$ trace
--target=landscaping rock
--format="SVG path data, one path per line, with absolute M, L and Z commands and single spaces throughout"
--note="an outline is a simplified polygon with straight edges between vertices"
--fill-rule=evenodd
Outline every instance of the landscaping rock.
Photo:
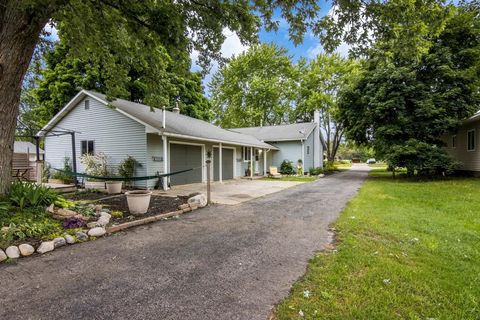
M 191 203 L 190 205 L 189 203 L 189 206 L 192 211 L 198 209 L 198 205 L 196 204 Z
M 76 232 L 75 235 L 76 236 L 78 240 L 83 241 L 89 240 L 88 239 L 88 235 L 86 233 L 82 232 Z
M 106 232 L 105 228 L 101 227 L 97 227 L 93 228 L 88 231 L 88 235 L 92 237 L 99 237 L 103 236 Z
M 41 254 L 43 254 L 47 252 L 53 251 L 55 247 L 54 246 L 54 242 L 52 241 L 45 241 L 47 242 L 42 242 L 40 246 L 37 248 L 37 252 Z
M 58 237 L 53 240 L 54 246 L 56 248 L 63 246 L 67 245 L 66 244 L 66 242 L 65 238 L 62 237 Z
M 53 217 L 57 219 L 64 220 L 65 218 L 72 217 L 78 215 L 78 213 L 72 210 L 61 208 L 57 210 L 53 216 Z
M 103 212 L 102 212 L 100 216 L 100 217 L 96 223 L 96 226 L 100 227 L 104 227 L 105 226 L 110 222 L 111 216 L 110 214 Z
M 102 205 L 96 205 L 95 208 L 96 214 L 100 214 L 100 213 L 102 210 Z
M 67 233 L 64 237 L 66 241 L 66 243 L 70 244 L 74 244 L 76 241 L 74 237 L 68 234 Z
M 32 255 L 35 251 L 34 247 L 29 244 L 22 244 L 18 247 L 22 256 L 28 256 Z
M 9 246 L 5 251 L 6 254 L 8 258 L 13 259 L 19 258 L 20 256 L 20 252 L 18 247 L 16 246 Z
M 207 204 L 207 199 L 205 195 L 201 194 L 194 196 L 188 199 L 188 201 L 187 201 L 189 205 L 192 204 L 196 205 L 199 207 L 205 207 Z
M 104 207 L 101 211 L 105 213 L 110 213 L 110 210 L 105 208 Z
M 55 212 L 54 208 L 54 204 L 53 203 L 48 207 L 47 208 L 47 212 L 54 214 Z
M 181 210 L 188 208 L 189 208 L 190 205 L 187 203 L 186 204 L 182 204 L 178 206 L 178 209 Z
M 318 177 L 321 178 L 325 177 L 325 174 L 319 174 Z
M 1 248 L 0 251 L 0 262 L 1 262 L 7 259 L 7 255 L 5 253 Z
M 95 221 L 93 222 L 87 223 L 87 228 L 93 228 L 97 226 L 97 222 Z

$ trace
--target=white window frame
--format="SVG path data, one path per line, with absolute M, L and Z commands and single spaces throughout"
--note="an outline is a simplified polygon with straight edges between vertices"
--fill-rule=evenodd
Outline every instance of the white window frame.
M 89 99 L 85 99 L 84 102 L 84 110 L 90 110 L 90 101 Z
M 242 147 L 242 156 L 243 162 L 247 162 L 251 161 L 251 151 L 250 151 L 252 147 Z
M 95 140 L 90 140 L 86 139 L 88 140 L 81 140 L 80 143 L 80 152 L 81 156 L 85 155 L 86 154 L 94 155 L 95 153 Z M 82 146 L 83 142 L 86 142 L 86 153 L 83 153 Z M 90 152 L 89 148 L 89 144 L 91 141 L 93 148 L 93 152 Z
M 467 150 L 468 152 L 472 152 L 476 150 L 476 129 L 472 129 L 467 131 Z M 470 149 L 469 137 L 471 132 L 473 132 L 473 147 L 474 148 Z

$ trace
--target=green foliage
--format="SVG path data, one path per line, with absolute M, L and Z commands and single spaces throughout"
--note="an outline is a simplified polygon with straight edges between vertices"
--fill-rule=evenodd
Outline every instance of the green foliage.
M 49 188 L 38 185 L 34 183 L 14 182 L 11 186 L 8 196 L 9 201 L 15 206 L 18 207 L 22 210 L 26 208 L 37 207 L 44 207 L 48 206 L 58 199 L 58 194 L 53 190 Z
M 70 200 L 68 200 L 62 197 L 63 196 L 58 196 L 58 197 L 54 202 L 55 206 L 62 208 L 72 208 L 74 205 L 75 207 L 75 202 Z
M 119 176 L 123 177 L 127 177 L 129 178 L 134 176 L 136 166 L 139 164 L 137 160 L 133 157 L 129 156 L 121 162 L 119 166 L 118 171 Z
M 286 50 L 273 44 L 260 44 L 252 47 L 246 52 L 234 58 L 214 75 L 210 87 L 212 94 L 212 101 L 217 124 L 224 127 L 240 127 L 281 124 L 289 121 L 292 106 L 295 96 L 295 84 L 296 72 Z
M 316 176 L 320 174 L 323 174 L 324 173 L 324 169 L 321 167 L 316 167 L 314 168 L 310 168 L 309 170 L 309 174 L 312 176 Z
M 480 188 L 480 180 L 471 178 L 424 180 L 402 178 L 392 179 L 390 173 L 373 171 L 355 198 L 351 200 L 335 225 L 335 250 L 326 250 L 315 255 L 308 264 L 307 273 L 293 287 L 289 297 L 280 303 L 276 311 L 277 320 L 297 319 L 299 310 L 303 311 L 305 319 L 402 319 L 479 319 L 478 298 L 480 290 L 475 284 L 480 273 L 480 253 L 477 236 L 480 231 L 480 218 L 478 214 L 480 199 L 475 191 Z M 309 297 L 304 296 L 305 289 L 309 291 Z
M 335 163 L 334 161 L 327 161 L 324 166 L 324 172 L 329 172 L 336 171 L 338 168 Z
M 288 175 L 294 174 L 295 173 L 292 161 L 286 160 L 284 160 L 281 164 L 280 169 L 280 173 Z
M 358 145 L 352 142 L 353 141 L 349 141 L 340 145 L 338 151 L 337 155 L 339 159 L 359 159 L 360 161 L 365 162 L 370 158 L 375 158 L 375 154 L 372 148 L 368 146 Z
M 124 214 L 122 211 L 112 210 L 114 211 L 110 211 L 112 212 L 110 213 L 112 217 L 117 218 L 123 218 Z
M 367 61 L 361 78 L 356 85 L 343 92 L 340 104 L 341 115 L 349 137 L 358 143 L 372 146 L 377 156 L 386 160 L 391 167 L 406 166 L 410 172 L 429 173 L 448 171 L 455 166 L 442 150 L 441 136 L 455 130 L 463 120 L 477 111 L 477 107 L 480 103 L 480 37 L 480 18 L 474 13 L 460 8 L 447 22 L 444 30 L 437 36 L 431 36 L 429 50 L 418 59 L 408 59 L 393 48 L 388 49 L 380 44 L 375 48 L 379 51 Z M 429 170 L 426 165 L 432 166 Z
M 62 169 L 64 171 L 58 171 L 54 170 L 54 172 L 52 176 L 53 179 L 58 179 L 62 181 L 64 183 L 68 184 L 73 182 L 73 176 L 71 175 L 73 172 L 70 159 L 69 157 L 65 157 L 64 160 L 64 165 Z
M 93 155 L 91 154 L 85 154 L 81 156 L 80 160 L 85 167 L 85 173 L 89 175 L 101 177 L 105 177 L 109 176 L 108 165 L 109 157 L 105 154 L 100 152 Z

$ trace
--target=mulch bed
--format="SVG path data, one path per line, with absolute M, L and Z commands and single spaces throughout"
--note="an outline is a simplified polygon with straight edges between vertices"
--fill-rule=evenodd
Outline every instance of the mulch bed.
M 115 223 L 121 223 L 156 215 L 169 212 L 176 211 L 179 205 L 187 203 L 188 196 L 184 196 L 170 197 L 158 195 L 153 195 L 152 194 L 148 212 L 140 216 L 134 216 L 130 215 L 128 208 L 127 200 L 125 195 L 119 195 L 119 196 L 106 199 L 100 200 L 95 204 L 100 204 L 104 207 L 112 211 L 122 211 L 125 215 L 121 218 L 112 217 L 112 221 Z
M 65 195 L 61 195 L 67 199 L 74 201 L 83 200 L 88 200 L 92 201 L 101 199 L 110 196 L 110 195 L 105 192 L 75 192 L 77 193 L 63 194 Z

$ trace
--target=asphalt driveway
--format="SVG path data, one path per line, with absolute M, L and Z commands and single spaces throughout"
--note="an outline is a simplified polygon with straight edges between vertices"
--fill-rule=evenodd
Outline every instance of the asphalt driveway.
M 302 184 L 283 191 L 234 206 L 217 205 L 185 215 L 175 220 L 159 222 L 98 240 L 60 249 L 40 257 L 21 259 L 15 264 L 0 264 L 0 319 L 241 319 L 265 319 L 275 303 L 287 295 L 291 286 L 304 272 L 309 258 L 331 240 L 331 236 L 327 230 L 350 198 L 354 196 L 366 176 L 365 167 L 333 175 L 313 183 Z

